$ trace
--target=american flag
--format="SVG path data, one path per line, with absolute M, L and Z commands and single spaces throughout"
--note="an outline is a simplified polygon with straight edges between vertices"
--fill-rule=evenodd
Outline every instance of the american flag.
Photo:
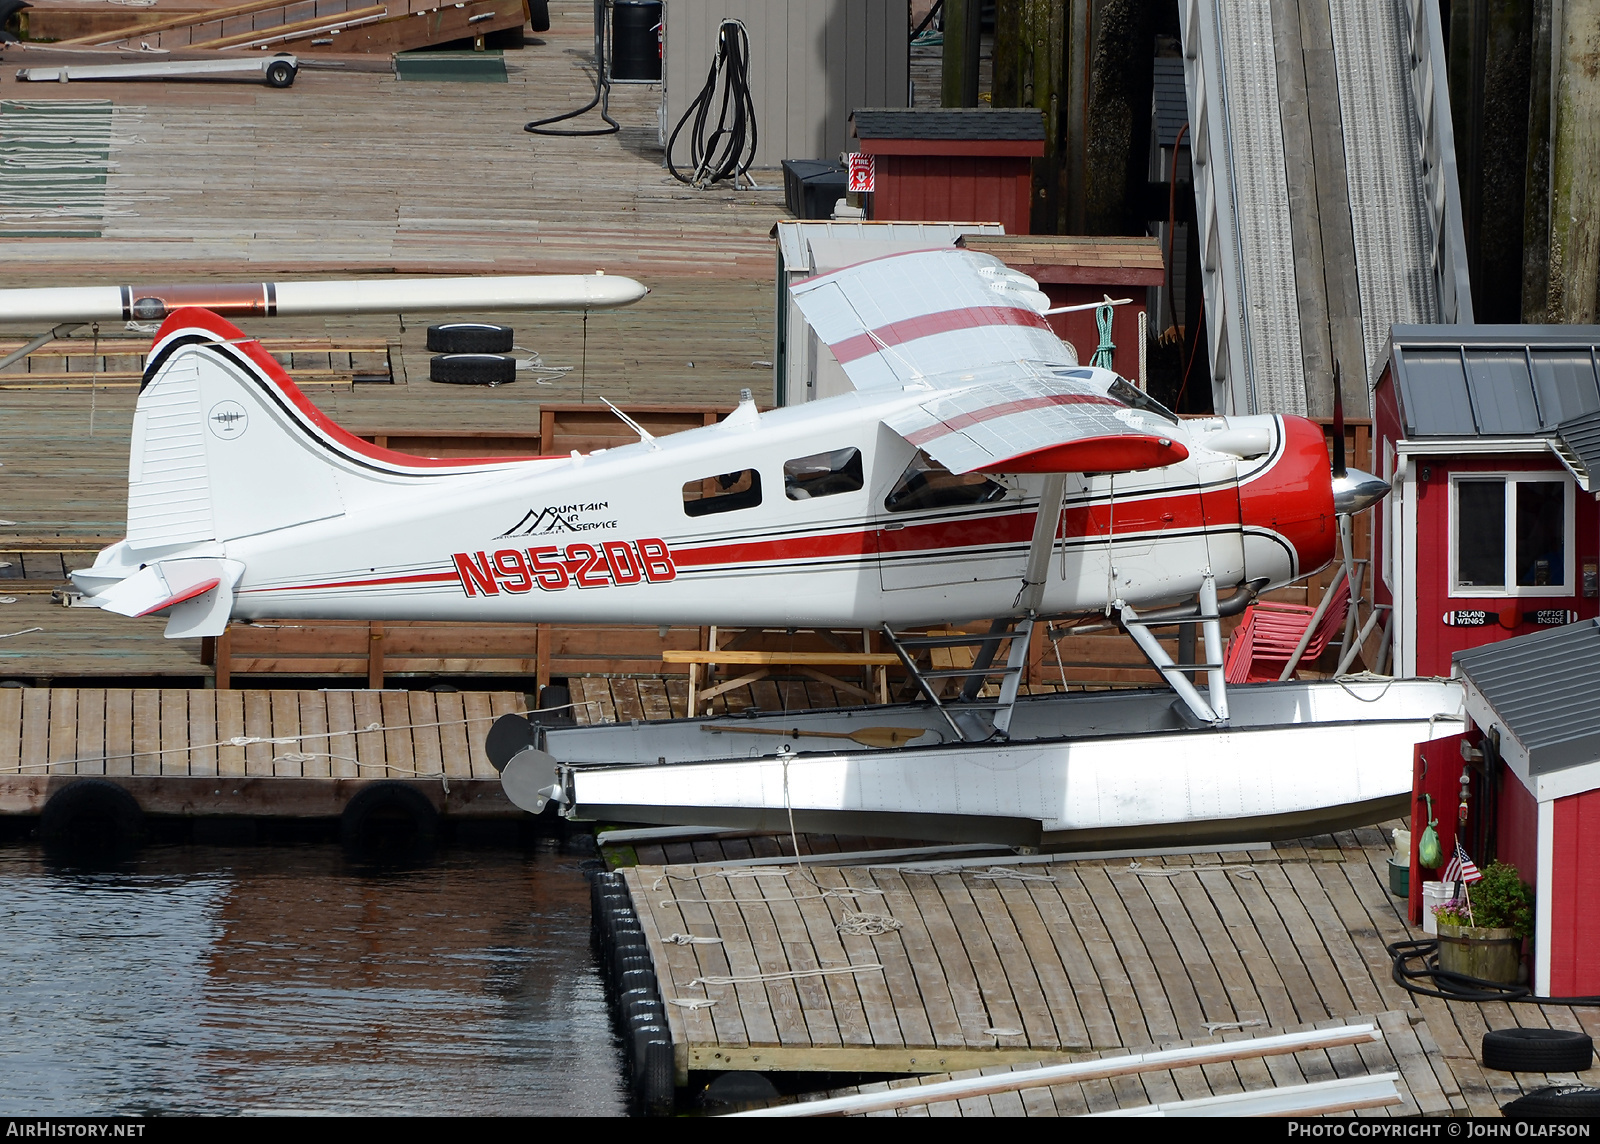
M 1456 841 L 1454 854 L 1442 873 L 1441 880 L 1446 883 L 1465 883 L 1469 885 L 1483 879 L 1482 874 L 1467 854 L 1458 837 Z

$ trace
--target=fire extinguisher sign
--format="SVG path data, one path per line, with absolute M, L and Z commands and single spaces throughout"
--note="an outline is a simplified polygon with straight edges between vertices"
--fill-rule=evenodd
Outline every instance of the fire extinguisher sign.
M 848 166 L 848 192 L 853 193 L 872 193 L 875 189 L 875 169 L 874 156 L 858 153 L 851 153 L 847 156 Z

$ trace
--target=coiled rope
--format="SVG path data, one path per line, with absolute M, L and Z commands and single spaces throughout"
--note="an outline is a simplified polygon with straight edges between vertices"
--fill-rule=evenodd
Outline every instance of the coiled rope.
M 1097 307 L 1095 312 L 1099 343 L 1092 357 L 1091 364 L 1094 368 L 1113 369 L 1113 353 L 1116 348 L 1111 336 L 1114 307 L 1108 303 Z

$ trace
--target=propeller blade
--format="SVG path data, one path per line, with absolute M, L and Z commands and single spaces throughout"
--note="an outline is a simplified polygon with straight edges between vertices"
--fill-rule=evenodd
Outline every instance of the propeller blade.
M 1335 479 L 1342 479 L 1347 475 L 1344 415 L 1340 364 L 1336 358 L 1334 365 L 1333 459 L 1332 474 Z

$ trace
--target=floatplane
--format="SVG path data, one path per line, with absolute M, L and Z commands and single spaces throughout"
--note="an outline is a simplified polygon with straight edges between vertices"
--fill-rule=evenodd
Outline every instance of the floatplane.
M 748 395 L 721 423 L 657 439 L 618 411 L 640 439 L 624 447 L 553 457 L 442 460 L 395 453 L 350 436 L 318 411 L 259 346 L 195 294 L 157 298 L 143 312 L 161 318 L 134 417 L 126 538 L 71 575 L 82 603 L 130 617 L 166 613 L 168 637 L 220 635 L 230 621 L 276 618 L 559 622 L 877 629 L 924 696 L 911 704 L 616 727 L 555 728 L 508 716 L 488 741 L 508 796 L 528 811 L 641 823 L 811 829 L 1022 846 L 1264 838 L 1376 821 L 1405 805 L 1414 743 L 1456 729 L 1460 693 L 1440 681 L 1302 682 L 1227 688 L 1220 620 L 1333 561 L 1341 524 L 1388 492 L 1384 481 L 1330 461 L 1319 426 L 1291 415 L 1179 418 L 1111 370 L 1082 365 L 1048 325 L 1049 301 L 1032 280 L 986 255 L 951 248 L 880 258 L 793 285 L 795 300 L 856 388 L 806 405 L 760 412 Z M 1030 636 L 1040 622 L 1089 613 L 1125 629 L 1161 673 L 1171 691 L 1020 696 Z M 624 278 L 590 276 L 541 286 L 539 305 L 566 308 L 626 304 L 644 291 Z M 1177 664 L 1149 629 L 1177 623 L 1199 626 L 1205 661 Z M 928 669 L 924 649 L 970 643 L 973 666 L 953 672 Z M 971 616 L 993 621 L 980 636 L 919 634 Z M 295 292 L 260 288 L 234 311 L 259 314 Z M 420 293 L 451 309 L 486 308 L 436 287 Z M 139 316 L 136 290 L 95 302 Z M 940 696 L 950 674 L 963 676 L 956 696 Z

